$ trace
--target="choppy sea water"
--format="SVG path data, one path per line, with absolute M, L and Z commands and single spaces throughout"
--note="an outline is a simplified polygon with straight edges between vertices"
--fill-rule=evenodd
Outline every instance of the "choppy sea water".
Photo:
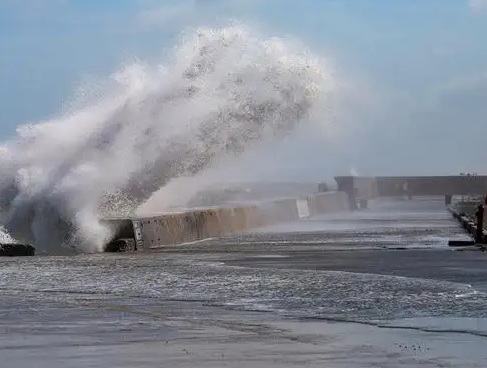
M 168 314 L 167 310 L 154 312 L 154 306 L 170 303 L 190 302 L 226 310 L 267 312 L 288 317 L 303 319 L 356 322 L 389 328 L 409 329 L 445 333 L 460 333 L 482 338 L 487 337 L 487 288 L 481 281 L 477 270 L 461 262 L 485 256 L 478 252 L 452 252 L 446 246 L 448 238 L 465 236 L 447 214 L 441 199 L 424 199 L 411 201 L 384 201 L 372 204 L 370 209 L 352 214 L 329 215 L 218 240 L 142 253 L 113 255 L 105 254 L 70 257 L 38 257 L 0 260 L 0 326 L 4 331 L 3 346 L 22 349 L 21 337 L 30 339 L 47 325 L 52 333 L 62 331 L 68 344 L 73 335 L 83 330 L 88 336 L 103 340 L 111 330 L 120 332 L 120 326 L 126 324 L 134 333 L 140 323 L 140 334 L 150 339 L 162 330 L 153 313 Z M 450 270 L 463 276 L 458 278 L 424 276 L 425 261 L 434 269 L 436 259 L 444 264 L 443 272 Z M 415 256 L 400 266 L 407 274 L 394 266 L 401 251 Z M 329 263 L 331 268 L 317 266 L 320 258 Z M 196 309 L 191 316 L 198 319 L 200 313 Z M 93 329 L 93 321 L 103 330 Z M 351 271 L 350 263 L 358 266 Z

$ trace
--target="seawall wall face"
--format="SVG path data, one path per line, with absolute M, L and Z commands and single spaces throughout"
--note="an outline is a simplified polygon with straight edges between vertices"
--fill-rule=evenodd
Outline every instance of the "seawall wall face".
M 450 176 L 386 176 L 368 177 L 346 176 L 338 176 L 334 178 L 337 183 L 338 190 L 346 192 L 352 200 L 371 199 L 380 196 L 401 196 L 405 195 L 418 196 L 443 195 L 485 195 L 487 192 L 487 176 L 473 175 L 454 175 Z
M 487 188 L 487 176 L 481 176 L 467 175 L 459 176 L 446 176 L 416 177 L 412 176 L 404 177 L 377 177 L 378 192 L 380 196 L 394 196 L 404 192 L 403 187 L 406 182 L 407 191 L 413 195 L 443 195 L 447 194 L 456 195 L 485 195 Z
M 132 220 L 135 238 L 138 250 L 190 242 L 232 234 L 274 224 L 295 221 L 319 214 L 346 211 L 350 210 L 349 198 L 345 192 L 327 192 L 315 194 L 300 198 L 286 198 L 266 201 L 258 204 L 188 211 L 135 219 Z

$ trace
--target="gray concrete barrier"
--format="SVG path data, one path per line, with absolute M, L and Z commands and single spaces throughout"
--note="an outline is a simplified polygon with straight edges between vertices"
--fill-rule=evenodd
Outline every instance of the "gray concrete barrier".
M 344 211 L 348 211 L 352 209 L 350 204 L 349 197 L 346 192 L 328 192 L 324 193 L 320 193 L 307 197 L 310 215 L 315 215 L 329 213 L 334 213 Z
M 118 229 L 116 233 L 120 239 L 133 238 L 136 250 L 175 244 L 180 244 L 232 234 L 274 224 L 295 221 L 319 214 L 346 211 L 350 210 L 349 196 L 343 192 L 326 192 L 313 194 L 305 197 L 297 198 L 283 198 L 238 206 L 190 210 L 186 211 L 134 219 L 123 219 L 105 220 Z M 126 244 L 123 242 L 110 242 L 111 251 L 116 248 L 116 244 Z

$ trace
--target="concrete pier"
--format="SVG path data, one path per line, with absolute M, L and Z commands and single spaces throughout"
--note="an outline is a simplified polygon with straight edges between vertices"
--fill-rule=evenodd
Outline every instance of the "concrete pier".
M 344 192 L 327 192 L 313 194 L 297 198 L 281 198 L 268 200 L 236 206 L 226 206 L 192 209 L 183 211 L 129 219 L 108 219 L 102 220 L 117 229 L 114 241 L 107 245 L 107 251 L 117 251 L 117 245 L 127 247 L 122 239 L 133 239 L 135 249 L 140 250 L 169 245 L 187 243 L 237 233 L 266 226 L 293 221 L 320 214 L 347 211 L 351 209 L 348 195 Z
M 232 234 L 274 224 L 297 220 L 323 213 L 367 209 L 369 200 L 379 197 L 393 196 L 411 199 L 416 196 L 440 195 L 445 196 L 445 205 L 450 207 L 453 195 L 480 194 L 487 192 L 487 176 L 455 176 L 381 177 L 338 176 L 334 178 L 337 184 L 337 191 L 329 191 L 328 185 L 316 184 L 317 193 L 294 197 L 278 198 L 248 202 L 244 202 L 240 205 L 225 205 L 202 208 L 196 208 L 182 211 L 128 219 L 105 219 L 117 230 L 114 240 L 125 239 L 134 239 L 134 248 L 139 250 L 173 244 L 179 244 Z

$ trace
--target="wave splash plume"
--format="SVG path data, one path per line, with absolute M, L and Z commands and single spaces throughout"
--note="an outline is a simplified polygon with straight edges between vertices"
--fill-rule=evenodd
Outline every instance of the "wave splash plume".
M 113 234 L 111 230 L 99 222 L 100 216 L 111 214 L 125 215 L 132 212 L 173 177 L 196 174 L 224 155 L 241 153 L 257 141 L 285 136 L 301 121 L 305 120 L 319 98 L 333 89 L 332 76 L 319 60 L 289 43 L 279 39 L 260 39 L 245 27 L 233 26 L 219 29 L 200 29 L 176 46 L 174 61 L 153 67 L 137 62 L 111 76 L 116 88 L 110 88 L 94 103 L 54 119 L 20 127 L 16 137 L 0 146 L 0 205 L 2 212 L 1 222 L 8 233 L 19 241 L 34 243 L 41 251 L 54 252 L 62 246 L 69 246 L 85 252 L 100 251 Z

